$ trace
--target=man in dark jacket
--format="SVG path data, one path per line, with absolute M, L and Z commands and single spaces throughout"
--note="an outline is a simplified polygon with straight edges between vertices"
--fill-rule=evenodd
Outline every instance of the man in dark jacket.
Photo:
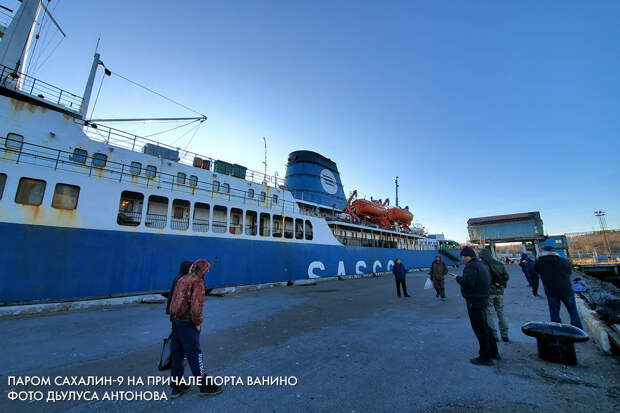
M 402 263 L 400 258 L 396 258 L 392 271 L 395 277 L 397 292 L 397 296 L 399 297 L 401 296 L 400 287 L 402 285 L 403 292 L 405 297 L 410 297 L 407 292 L 406 281 L 406 275 L 407 271 Z
M 502 358 L 499 355 L 496 343 L 492 336 L 488 326 L 486 314 L 486 309 L 488 305 L 490 281 L 490 274 L 487 266 L 476 258 L 475 251 L 470 247 L 465 246 L 461 252 L 462 259 L 466 265 L 461 276 L 452 274 L 456 281 L 460 284 L 462 296 L 465 298 L 471 325 L 474 332 L 479 342 L 479 357 L 470 360 L 472 364 L 489 366 L 494 364 L 493 359 L 498 360 Z
M 519 265 L 521 267 L 522 271 L 524 274 L 530 288 L 532 287 L 532 284 L 530 279 L 525 265 L 528 259 L 528 255 L 526 253 L 522 253 L 520 258 Z
M 562 301 L 569 312 L 571 323 L 573 326 L 583 329 L 582 324 L 576 306 L 574 293 L 570 278 L 572 271 L 570 263 L 565 259 L 557 255 L 551 246 L 547 246 L 543 248 L 543 255 L 535 262 L 535 270 L 541 277 L 549 307 L 551 321 L 561 323 L 560 314 L 559 316 L 561 303 Z
M 531 289 L 532 287 L 532 292 L 534 296 L 538 296 L 538 291 L 540 278 L 535 268 L 535 263 L 534 265 L 535 258 L 530 256 L 526 260 L 524 265 L 527 276 L 530 281 Z
M 487 318 L 489 327 L 492 335 L 495 341 L 499 341 L 493 313 L 493 308 L 497 315 L 501 337 L 504 342 L 508 342 L 508 325 L 504 316 L 504 289 L 507 285 L 509 279 L 509 275 L 502 263 L 494 259 L 490 250 L 484 249 L 479 252 L 480 260 L 484 262 L 489 268 L 491 279 L 489 294 L 489 301 L 487 311 Z
M 431 266 L 429 274 L 434 287 L 436 291 L 436 297 L 441 297 L 442 300 L 445 300 L 445 282 L 444 278 L 448 271 L 446 264 L 442 260 L 440 255 L 437 255 Z
M 206 381 L 206 377 L 203 367 L 203 357 L 200 342 L 200 332 L 203 319 L 203 309 L 205 297 L 205 287 L 204 278 L 210 267 L 209 261 L 199 259 L 192 264 L 187 275 L 182 276 L 175 285 L 170 307 L 170 313 L 173 335 L 171 349 L 171 377 L 175 382 L 171 381 L 172 391 L 171 398 L 176 398 L 189 391 L 190 387 L 184 383 L 178 383 L 183 378 L 184 364 L 184 356 L 186 356 L 193 375 L 196 379 L 200 389 L 200 395 L 217 395 L 223 391 L 222 387 Z

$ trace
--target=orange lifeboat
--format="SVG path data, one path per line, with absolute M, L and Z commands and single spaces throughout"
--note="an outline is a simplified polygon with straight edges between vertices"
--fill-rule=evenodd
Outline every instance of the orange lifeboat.
M 401 208 L 396 207 L 387 209 L 387 216 L 390 221 L 394 222 L 398 222 L 404 224 L 408 226 L 410 225 L 413 218 L 413 214 L 406 208 Z
M 376 218 L 384 216 L 386 212 L 385 208 L 381 205 L 375 202 L 364 199 L 359 199 L 352 202 L 353 207 L 355 208 L 355 212 L 359 215 L 371 218 Z

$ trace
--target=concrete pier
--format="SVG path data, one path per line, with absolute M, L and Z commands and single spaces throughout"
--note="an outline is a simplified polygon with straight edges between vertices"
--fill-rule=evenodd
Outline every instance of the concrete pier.
M 396 298 L 393 276 L 329 281 L 313 285 L 260 289 L 205 299 L 205 320 L 201 337 L 207 373 L 216 376 L 241 376 L 245 385 L 227 386 L 224 393 L 214 398 L 200 398 L 196 389 L 178 399 L 159 401 L 114 400 L 110 401 L 61 400 L 54 402 L 9 400 L 9 394 L 22 391 L 63 392 L 91 390 L 102 394 L 109 390 L 164 391 L 169 397 L 169 388 L 146 383 L 149 376 L 169 376 L 156 368 L 163 338 L 167 336 L 171 326 L 164 312 L 165 304 L 136 304 L 119 307 L 0 320 L 2 347 L 0 354 L 1 412 L 116 412 L 241 411 L 262 412 L 330 411 L 347 412 L 545 412 L 618 411 L 620 396 L 620 371 L 617 357 L 605 355 L 594 342 L 576 345 L 579 364 L 571 367 L 546 363 L 538 358 L 535 339 L 521 334 L 520 327 L 524 322 L 549 319 L 546 299 L 532 296 L 518 265 L 507 266 L 511 276 L 505 295 L 505 310 L 510 324 L 510 343 L 499 343 L 502 360 L 492 367 L 473 366 L 468 360 L 477 355 L 477 346 L 457 284 L 450 278 L 446 278 L 447 301 L 436 300 L 434 290 L 423 290 L 425 274 L 410 273 L 407 283 L 412 298 Z M 84 386 L 54 385 L 54 377 L 89 377 L 140 377 L 145 385 Z M 296 386 L 247 386 L 247 376 L 296 377 Z M 51 377 L 52 386 L 9 385 L 9 376 L 25 376 Z M 568 322 L 568 314 L 562 309 L 562 319 Z

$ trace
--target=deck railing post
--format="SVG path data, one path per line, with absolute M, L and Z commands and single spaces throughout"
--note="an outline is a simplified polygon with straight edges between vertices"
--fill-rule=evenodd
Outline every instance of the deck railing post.
M 32 96 L 34 88 L 36 81 L 37 80 L 33 78 L 33 81 L 30 93 Z
M 108 131 L 108 135 L 105 143 L 108 144 L 110 139 L 111 132 L 111 128 L 109 128 Z
M 135 148 L 135 145 L 137 137 L 134 135 L 134 137 L 132 147 L 132 152 Z
M 124 171 L 124 164 L 122 164 L 121 172 L 120 175 L 119 182 L 122 182 L 122 179 Z
M 57 154 L 56 162 L 54 170 L 57 170 L 58 165 L 60 156 L 61 155 L 61 151 L 58 151 L 58 156 Z
M 58 104 L 60 105 L 61 100 L 63 91 L 61 88 L 58 100 Z

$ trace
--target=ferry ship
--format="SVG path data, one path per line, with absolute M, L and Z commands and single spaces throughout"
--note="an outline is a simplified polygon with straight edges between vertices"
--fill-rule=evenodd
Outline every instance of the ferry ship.
M 408 209 L 388 208 L 383 201 L 346 198 L 336 163 L 318 153 L 296 150 L 289 155 L 285 180 L 143 138 L 90 120 L 86 116 L 95 76 L 102 64 L 96 52 L 84 94 L 79 96 L 28 75 L 23 68 L 38 13 L 49 13 L 40 0 L 24 0 L 0 39 L 0 236 L 4 243 L 0 251 L 0 302 L 4 304 L 104 297 L 167 291 L 181 261 L 205 258 L 213 264 L 206 280 L 207 288 L 390 271 L 396 257 L 400 257 L 407 268 L 427 267 L 441 249 L 450 265 L 460 258 L 419 229 L 409 227 L 412 216 Z

